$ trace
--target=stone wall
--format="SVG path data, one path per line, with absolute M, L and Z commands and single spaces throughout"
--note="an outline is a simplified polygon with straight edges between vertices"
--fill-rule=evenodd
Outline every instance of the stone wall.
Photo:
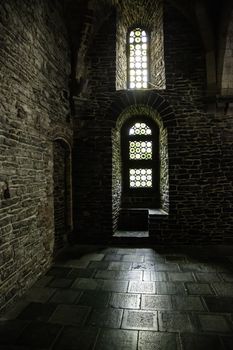
M 75 134 L 77 149 L 77 157 L 75 162 L 79 168 L 75 175 L 80 182 L 77 194 L 79 218 L 76 222 L 77 235 L 84 239 L 88 238 L 102 240 L 110 237 L 116 224 L 120 207 L 121 189 L 121 180 L 119 176 L 120 158 L 116 148 L 120 141 L 115 133 L 111 141 L 112 131 L 116 126 L 122 112 L 131 106 L 147 106 L 160 115 L 162 125 L 160 129 L 161 163 L 161 190 L 162 208 L 169 214 L 158 219 L 151 218 L 149 227 L 151 242 L 184 243 L 216 242 L 221 243 L 232 241 L 232 196 L 233 192 L 230 173 L 232 169 L 232 146 L 228 141 L 233 126 L 229 115 L 214 115 L 205 113 L 205 90 L 206 86 L 205 55 L 199 34 L 183 15 L 170 5 L 170 2 L 164 2 L 163 30 L 164 36 L 164 58 L 166 78 L 166 89 L 133 93 L 126 90 L 114 91 L 113 87 L 118 78 L 120 83 L 124 80 L 123 67 L 114 75 L 115 51 L 109 51 L 110 37 L 113 47 L 122 35 L 117 36 L 115 30 L 118 24 L 106 22 L 98 33 L 92 49 L 98 64 L 92 66 L 89 72 L 93 95 L 85 101 L 77 100 L 76 130 Z M 90 227 L 89 222 L 94 218 L 94 225 Z M 108 180 L 111 173 L 112 183 Z M 103 38 L 108 44 L 103 45 Z M 102 60 L 103 55 L 109 59 Z M 128 7 L 125 1 L 122 6 Z M 121 56 L 125 51 L 121 50 Z
M 104 115 L 111 103 L 111 98 L 114 94 L 115 88 L 116 56 L 115 46 L 116 28 L 115 12 L 112 11 L 96 34 L 93 39 L 92 46 L 87 59 L 90 63 L 90 67 L 87 79 L 89 82 L 88 88 L 89 94 L 85 99 L 75 99 L 76 109 L 77 113 L 75 117 L 73 172 L 74 180 L 74 218 L 75 232 L 79 238 L 93 236 L 100 239 L 107 235 L 111 235 L 112 229 L 112 133 L 111 129 L 112 125 L 110 114 L 106 120 Z
M 232 208 L 233 189 L 231 179 L 232 164 L 231 160 L 233 148 L 229 141 L 229 135 L 232 131 L 233 125 L 232 120 L 227 113 L 207 114 L 204 108 L 204 95 L 205 87 L 203 55 L 198 36 L 192 33 L 190 25 L 177 13 L 166 7 L 164 27 L 165 31 L 165 55 L 167 90 L 162 94 L 172 106 L 175 115 L 174 119 L 169 120 L 166 124 L 168 135 L 169 175 L 170 190 L 169 195 L 169 217 L 154 221 L 150 228 L 150 232 L 154 239 L 160 242 L 205 243 L 217 243 L 232 242 L 233 238 L 231 228 L 233 223 Z
M 153 22 L 151 16 L 151 11 L 161 20 L 161 10 L 157 13 L 152 5 L 148 8 L 139 0 L 137 6 L 131 6 L 132 2 L 122 4 L 123 8 L 119 9 L 125 13 L 124 17 L 115 16 L 114 8 L 107 17 L 92 40 L 92 45 L 87 58 L 89 65 L 87 94 L 75 99 L 76 110 L 74 140 L 74 209 L 75 231 L 80 240 L 93 237 L 102 239 L 110 236 L 116 225 L 118 214 L 121 194 L 120 181 L 116 174 L 120 168 L 120 165 L 116 165 L 117 153 L 112 141 L 116 141 L 116 134 L 111 140 L 112 130 L 116 124 L 116 119 L 112 115 L 111 106 L 116 96 L 116 89 L 126 89 L 126 61 L 122 62 L 121 58 L 125 60 L 125 40 L 120 40 L 125 34 L 126 25 L 124 21 L 132 25 L 133 16 L 129 15 L 132 10 L 137 19 L 141 18 L 141 23 L 147 27 L 153 23 L 157 24 L 157 20 Z M 88 225 L 91 219 L 92 225 Z M 163 51 L 160 56 L 163 57 Z M 162 4 L 158 1 L 159 6 Z
M 206 84 L 205 61 L 205 55 L 200 36 L 186 18 L 167 2 L 164 11 L 164 45 L 165 59 L 166 89 L 170 98 L 176 97 L 175 98 L 173 103 L 187 109 L 189 104 L 193 111 L 199 110 L 203 111 L 204 107 L 204 100 Z M 176 99 L 178 99 L 176 104 Z
M 150 77 L 149 88 L 162 89 L 166 88 L 165 66 L 164 57 L 164 17 L 163 8 L 164 10 L 163 0 L 158 0 L 154 10 L 155 17 L 151 29 L 151 36 L 150 41 L 151 39 L 150 49 L 151 47 L 150 54 Z
M 0 209 L 0 309 L 6 307 L 27 289 L 50 264 L 53 251 L 54 237 L 53 206 L 53 153 L 52 140 L 55 128 L 57 133 L 61 133 L 71 138 L 71 128 L 67 121 L 69 117 L 68 88 L 68 77 L 70 73 L 69 58 L 69 48 L 67 42 L 67 36 L 61 8 L 58 1 L 36 0 L 2 0 L 0 4 L 0 100 L 0 182 L 9 187 L 1 196 Z

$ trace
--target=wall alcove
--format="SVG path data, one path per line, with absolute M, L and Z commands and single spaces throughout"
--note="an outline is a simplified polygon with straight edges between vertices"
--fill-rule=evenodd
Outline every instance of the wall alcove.
M 65 140 L 60 138 L 61 139 L 55 139 L 53 143 L 53 174 L 54 188 L 53 192 L 54 196 L 54 254 L 55 254 L 66 245 L 68 235 L 72 230 L 72 196 L 71 169 L 71 151 L 70 146 Z

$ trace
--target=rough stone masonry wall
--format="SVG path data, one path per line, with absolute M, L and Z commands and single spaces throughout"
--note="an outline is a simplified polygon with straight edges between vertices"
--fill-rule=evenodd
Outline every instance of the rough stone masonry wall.
M 77 236 L 86 239 L 89 237 L 101 238 L 112 233 L 112 150 L 111 131 L 112 124 L 111 117 L 106 118 L 104 114 L 111 103 L 115 88 L 115 76 L 116 62 L 115 39 L 116 36 L 115 27 L 116 20 L 114 11 L 106 19 L 104 23 L 94 37 L 88 59 L 90 66 L 88 79 L 89 81 L 88 90 L 90 94 L 84 101 L 75 100 L 77 113 L 75 121 L 73 165 L 74 185 L 74 225 Z
M 151 34 L 151 39 L 150 37 L 151 42 L 150 47 L 151 47 L 150 58 L 150 73 L 149 88 L 164 89 L 166 88 L 165 68 L 164 57 L 164 30 L 163 25 L 164 25 L 163 21 L 164 17 L 163 15 L 164 1 L 162 0 L 158 0 L 156 8 L 154 9 L 156 16 L 156 20 L 153 22 Z
M 116 164 L 119 159 L 119 154 L 116 149 L 118 143 L 111 139 L 112 131 L 116 124 L 116 120 L 111 113 L 111 105 L 120 92 L 115 91 L 116 75 L 115 71 L 116 63 L 116 41 L 120 38 L 116 37 L 116 21 L 113 16 L 104 22 L 100 30 L 93 39 L 92 48 L 89 57 L 90 65 L 88 90 L 92 93 L 83 101 L 78 99 L 76 104 L 77 112 L 75 126 L 75 133 L 74 180 L 75 184 L 74 193 L 74 205 L 78 204 L 74 211 L 75 229 L 78 236 L 83 238 L 111 236 L 112 232 L 115 227 L 119 210 L 120 196 L 120 187 L 116 177 L 120 166 Z M 166 95 L 169 99 L 174 95 L 173 103 L 181 105 L 185 95 L 188 100 L 186 106 L 190 107 L 190 103 L 195 99 L 203 97 L 205 73 L 204 64 L 199 41 L 192 34 L 192 28 L 186 33 L 185 29 L 182 33 L 174 27 L 178 24 L 180 29 L 187 24 L 181 16 L 172 21 L 173 25 L 166 29 L 167 39 L 172 38 L 169 42 L 170 50 L 166 55 L 168 72 L 167 77 L 170 81 L 170 90 Z M 197 64 L 197 68 L 190 66 L 186 77 L 182 69 L 184 65 L 180 64 L 180 72 L 173 72 L 173 61 L 182 61 L 184 48 L 190 55 L 184 59 L 191 59 L 191 63 Z M 163 195 L 164 210 L 169 208 L 168 184 L 164 182 Z M 131 15 L 131 25 L 134 17 L 138 18 L 137 8 L 130 7 L 128 10 Z M 129 100 L 129 105 L 136 103 L 132 94 L 128 95 L 125 90 L 125 98 Z M 113 183 L 107 175 L 112 174 L 113 170 L 117 170 L 113 175 Z M 181 47 L 173 48 L 174 42 L 180 43 Z M 161 158 L 167 163 L 167 155 L 163 154 Z M 172 8 L 168 10 L 172 18 L 174 9 Z M 149 24 L 146 15 L 144 15 L 145 24 Z M 166 130 L 161 130 L 162 134 L 166 135 Z M 172 130 L 175 137 L 177 130 Z M 165 90 L 158 92 L 165 94 Z M 184 85 L 185 91 L 181 90 Z M 192 107 L 196 108 L 195 102 Z M 114 216 L 112 221 L 111 212 Z M 181 89 L 176 89 L 181 85 Z M 189 77 L 190 73 L 194 76 Z M 157 45 L 154 50 L 158 49 Z
M 70 128 L 66 121 L 69 111 L 69 105 L 66 98 L 68 86 L 69 64 L 69 51 L 66 32 L 62 17 L 62 11 L 58 1 L 36 0 L 2 0 L 0 4 L 0 144 L 0 182 L 8 186 L 9 190 L 1 193 L 0 216 L 0 309 L 6 307 L 27 289 L 50 264 L 53 251 L 54 234 L 53 211 L 53 156 L 52 137 L 54 128 L 59 135 L 59 129 L 64 134 L 71 135 Z
M 233 147 L 230 139 L 233 129 L 232 116 L 222 113 L 214 115 L 205 113 L 203 102 L 205 83 L 203 57 L 198 37 L 193 31 L 191 26 L 183 20 L 174 8 L 167 7 L 164 26 L 165 30 L 165 56 L 167 89 L 163 94 L 170 102 L 175 113 L 175 119 L 167 122 L 168 138 L 170 192 L 169 196 L 170 206 L 169 217 L 160 222 L 155 219 L 150 228 L 151 232 L 156 240 L 161 241 L 189 243 L 217 243 L 232 242 L 233 238 L 232 232 L 233 220 L 232 211 L 233 194 L 232 177 L 232 162 Z
M 90 62 L 88 78 L 89 82 L 87 89 L 89 95 L 75 99 L 76 109 L 76 114 L 74 138 L 74 217 L 75 231 L 78 237 L 85 240 L 92 237 L 97 240 L 111 235 L 116 226 L 120 203 L 120 181 L 117 176 L 120 166 L 117 162 L 119 155 L 115 146 L 121 143 L 113 137 L 112 129 L 117 125 L 109 109 L 117 94 L 116 89 L 126 89 L 126 66 L 119 56 L 125 54 L 125 38 L 120 41 L 125 32 L 126 24 L 121 22 L 118 15 L 117 20 L 113 9 L 112 15 L 108 16 L 101 27 L 92 40 L 92 47 L 86 60 Z M 132 1 L 122 3 L 122 11 L 127 13 L 124 20 L 130 25 L 140 20 L 147 27 L 158 21 L 152 21 L 151 14 L 153 10 L 155 18 L 160 19 L 162 11 L 156 12 L 153 5 L 149 1 L 143 2 L 139 0 L 136 6 L 132 6 Z M 115 173 L 112 179 L 113 169 Z M 149 3 L 150 7 L 145 10 Z
M 169 192 L 165 196 L 165 208 L 169 209 L 169 215 L 156 221 L 152 219 L 149 227 L 151 240 L 169 243 L 222 243 L 232 241 L 233 216 L 232 211 L 233 196 L 232 181 L 232 142 L 230 141 L 232 133 L 232 117 L 223 113 L 216 115 L 205 113 L 205 57 L 199 34 L 191 24 L 174 8 L 165 1 L 164 12 L 164 51 L 166 78 L 166 89 L 155 91 L 167 101 L 175 112 L 163 118 L 164 133 L 168 139 L 169 187 Z M 92 62 L 89 74 L 89 87 L 92 93 L 82 104 L 78 100 L 76 120 L 76 155 L 74 163 L 79 164 L 75 174 L 76 187 L 75 191 L 78 205 L 75 215 L 78 213 L 76 224 L 77 233 L 85 239 L 89 237 L 101 239 L 111 236 L 113 227 L 112 217 L 116 221 L 112 206 L 117 213 L 119 202 L 119 182 L 115 181 L 111 182 L 112 169 L 119 169 L 115 163 L 118 157 L 116 151 L 112 154 L 112 129 L 116 126 L 117 110 L 122 111 L 119 105 L 129 106 L 147 100 L 144 95 L 136 101 L 134 95 L 126 91 L 115 91 L 115 30 L 114 19 L 105 22 L 95 38 L 90 56 Z M 112 102 L 117 99 L 118 103 L 114 114 L 111 108 Z M 150 106 L 156 103 L 149 98 L 154 95 L 147 91 Z M 112 203 L 113 197 L 117 202 Z

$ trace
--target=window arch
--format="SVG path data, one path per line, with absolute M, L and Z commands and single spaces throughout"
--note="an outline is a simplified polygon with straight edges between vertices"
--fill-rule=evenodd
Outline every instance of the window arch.
M 144 29 L 137 27 L 137 28 L 130 30 L 128 34 L 127 43 L 128 51 L 127 49 L 128 57 L 128 89 L 144 89 L 148 88 L 149 63 L 148 56 L 149 35 Z
M 135 196 L 145 197 L 146 196 L 153 196 L 158 207 L 160 203 L 159 189 L 160 187 L 160 172 L 159 149 L 159 127 L 152 120 L 148 120 L 142 117 L 133 117 L 122 127 L 121 138 L 122 163 L 123 187 L 123 192 Z

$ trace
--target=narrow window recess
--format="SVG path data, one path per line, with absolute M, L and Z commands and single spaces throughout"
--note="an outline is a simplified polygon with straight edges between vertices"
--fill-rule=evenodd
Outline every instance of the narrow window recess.
M 128 89 L 147 89 L 148 87 L 148 35 L 145 30 L 139 28 L 135 28 L 129 32 L 128 41 Z

